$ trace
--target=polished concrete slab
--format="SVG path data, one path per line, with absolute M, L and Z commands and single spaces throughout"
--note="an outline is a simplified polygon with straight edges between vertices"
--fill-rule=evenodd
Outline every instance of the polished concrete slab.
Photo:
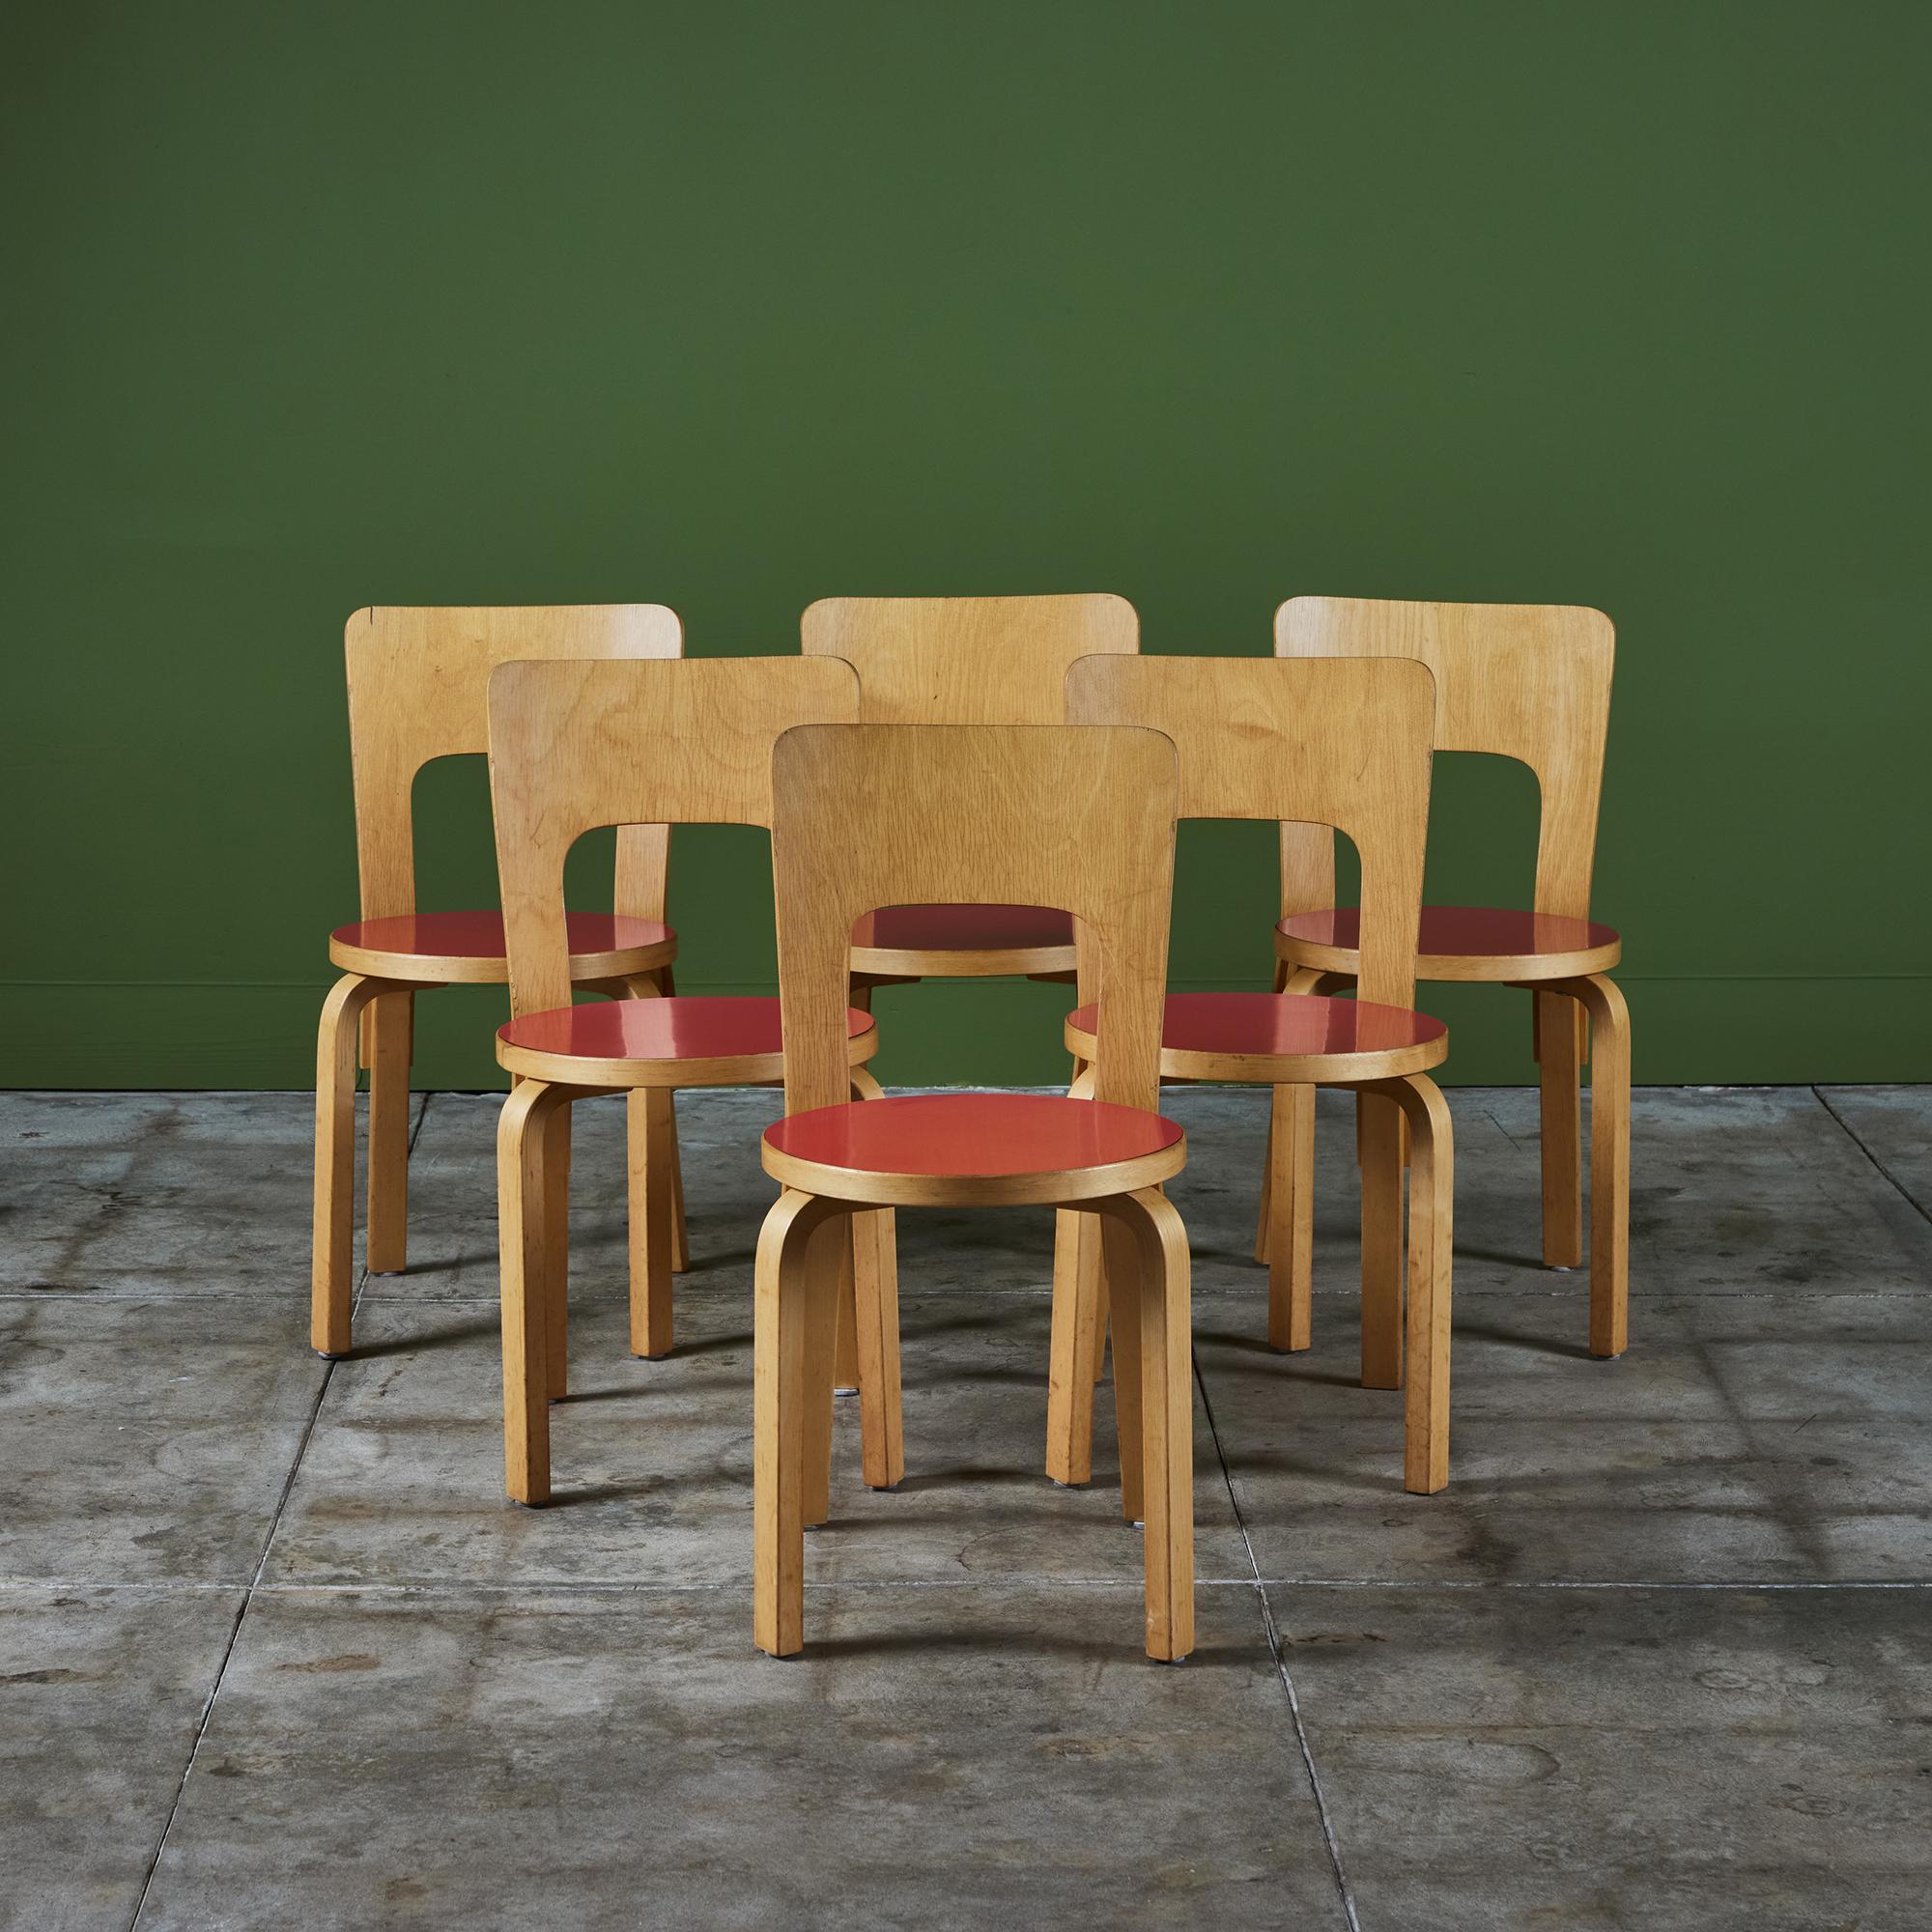
M 325 1365 L 306 1351 L 308 1095 L 4 1095 L 0 1107 L 0 1927 L 440 1926 L 1113 1923 L 1152 1926 L 1899 1928 L 1923 1924 L 1932 1831 L 1932 1091 L 1901 1089 L 1640 1091 L 1635 1103 L 1632 1350 L 1611 1364 L 1583 1351 L 1586 1277 L 1540 1267 L 1535 1094 L 1459 1091 L 1453 1484 L 1433 1499 L 1400 1490 L 1401 1395 L 1357 1386 L 1353 1141 L 1347 1100 L 1323 1095 L 1318 1148 L 1315 1348 L 1274 1355 L 1251 1244 L 1264 1097 L 1175 1089 L 1193 1161 L 1174 1188 L 1194 1250 L 1200 1650 L 1177 1670 L 1139 1656 L 1139 1533 L 1118 1517 L 1110 1390 L 1099 1392 L 1094 1484 L 1063 1492 L 1040 1476 L 1052 1226 L 1046 1213 L 901 1216 L 908 1481 L 890 1495 L 862 1488 L 852 1405 L 839 1406 L 832 1522 L 808 1540 L 808 1656 L 778 1665 L 749 1646 L 751 1249 L 770 1188 L 754 1152 L 774 1094 L 688 1094 L 679 1101 L 695 1267 L 678 1283 L 678 1350 L 646 1364 L 625 1347 L 622 1108 L 582 1107 L 573 1183 L 572 1396 L 554 1409 L 558 1504 L 525 1512 L 500 1495 L 492 1096 L 435 1094 L 419 1105 L 410 1271 L 360 1282 L 355 1354 Z

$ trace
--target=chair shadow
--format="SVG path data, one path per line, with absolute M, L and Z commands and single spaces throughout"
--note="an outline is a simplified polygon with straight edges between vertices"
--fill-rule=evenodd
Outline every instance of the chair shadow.
M 1198 1350 L 1202 1344 L 1211 1344 L 1243 1353 L 1262 1355 L 1279 1363 L 1284 1378 L 1292 1381 L 1355 1388 L 1360 1385 L 1358 1377 L 1315 1369 L 1307 1364 L 1305 1351 L 1289 1352 L 1277 1350 L 1262 1337 L 1241 1333 L 1196 1328 L 1193 1340 Z
M 1555 1270 L 1547 1267 L 1540 1255 L 1532 1256 L 1510 1253 L 1464 1244 L 1459 1241 L 1453 1244 L 1453 1254 L 1456 1259 L 1484 1262 L 1501 1265 L 1529 1269 L 1540 1273 L 1556 1272 L 1588 1273 L 1586 1269 Z
M 1111 1638 L 1104 1629 L 1086 1639 L 1058 1635 L 1032 1625 L 951 1633 L 933 1631 L 930 1627 L 861 1637 L 815 1637 L 810 1634 L 811 1610 L 808 1600 L 806 1648 L 796 1657 L 773 1662 L 790 1663 L 836 1659 L 914 1655 L 929 1657 L 935 1652 L 948 1652 L 970 1658 L 1009 1657 L 1017 1653 L 1058 1656 L 1094 1663 L 1146 1662 L 1150 1668 L 1162 1667 L 1132 1646 L 1132 1635 Z M 1199 1646 L 1178 1668 L 1251 1668 L 1256 1652 L 1225 1643 Z
M 1463 1319 L 1455 1321 L 1455 1339 L 1460 1342 L 1476 1339 L 1526 1351 L 1552 1355 L 1568 1359 L 1594 1360 L 1586 1344 L 1565 1342 L 1515 1332 Z
M 888 1493 L 901 1495 L 936 1491 L 968 1484 L 1003 1488 L 1046 1489 L 1048 1481 L 1037 1471 L 1008 1466 L 962 1466 L 926 1470 L 903 1477 Z M 867 1513 L 862 1520 L 867 1527 L 886 1519 Z
M 440 1328 L 434 1332 L 411 1335 L 388 1341 L 370 1343 L 356 1342 L 347 1355 L 338 1359 L 352 1361 L 370 1360 L 419 1353 L 439 1349 L 458 1347 L 486 1337 L 493 1338 L 500 1335 L 500 1322 L 494 1318 Z M 398 1302 L 384 1302 L 385 1307 L 408 1305 Z M 438 1304 L 429 1302 L 426 1307 L 435 1308 Z

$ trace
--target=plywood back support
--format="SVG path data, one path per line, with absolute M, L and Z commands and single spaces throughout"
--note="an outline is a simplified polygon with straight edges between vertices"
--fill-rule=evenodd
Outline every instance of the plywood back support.
M 781 734 L 801 724 L 852 720 L 858 713 L 858 682 L 851 667 L 838 660 L 788 658 L 644 662 L 509 663 L 493 672 L 487 696 L 492 792 L 514 1013 L 562 1007 L 571 999 L 562 891 L 564 864 L 570 847 L 584 832 L 604 825 L 725 823 L 769 827 L 772 820 L 772 754 Z
M 1401 657 L 1427 664 L 1436 680 L 1436 750 L 1507 755 L 1528 765 L 1538 780 L 1541 803 L 1534 907 L 1539 912 L 1587 918 L 1606 734 L 1614 647 L 1614 628 L 1603 612 L 1583 607 L 1453 604 L 1305 596 L 1284 602 L 1275 617 L 1275 653 L 1281 657 Z M 1282 843 L 1283 915 L 1331 906 L 1335 895 L 1332 836 L 1285 825 Z
M 859 672 L 863 695 L 862 722 L 880 724 L 1059 724 L 1065 671 L 1074 660 L 1093 653 L 1135 653 L 1139 647 L 1138 616 L 1130 603 L 1115 594 L 922 598 L 860 597 L 823 599 L 807 608 L 800 626 L 803 652 L 845 658 Z
M 1272 819 L 1343 830 L 1354 841 L 1362 863 L 1362 998 L 1397 1007 L 1412 1006 L 1425 853 L 1435 701 L 1433 677 L 1421 664 L 1404 660 L 1092 657 L 1078 662 L 1068 674 L 1065 703 L 1069 724 L 1147 726 L 1172 739 L 1179 758 L 1179 808 L 1181 818 Z
M 775 757 L 773 852 L 781 989 L 784 1009 L 787 1113 L 838 1103 L 847 1096 L 845 1019 L 849 938 L 855 919 L 881 906 L 921 902 L 1043 904 L 1072 912 L 1094 963 L 1100 1010 L 1097 1097 L 1138 1107 L 1154 1106 L 1172 882 L 1177 786 L 1174 745 L 1155 731 L 1043 725 L 860 725 L 795 728 L 780 740 Z
M 441 756 L 484 753 L 488 748 L 487 689 L 492 670 L 519 659 L 677 659 L 682 651 L 682 626 L 676 612 L 662 605 L 491 607 L 374 607 L 355 611 L 344 631 L 362 918 L 373 919 L 415 912 L 412 787 L 422 766 Z M 668 842 L 663 826 L 639 824 L 619 835 L 613 911 L 662 922 Z

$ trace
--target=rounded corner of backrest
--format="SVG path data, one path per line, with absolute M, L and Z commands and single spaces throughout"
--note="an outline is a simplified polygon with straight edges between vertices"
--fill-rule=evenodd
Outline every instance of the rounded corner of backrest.
M 1117 654 L 1138 654 L 1140 649 L 1141 615 L 1134 602 L 1122 593 L 1107 591 L 1091 593 L 1091 601 L 1101 620 L 1093 627 L 1108 638 L 1107 651 Z
M 851 600 L 836 596 L 814 598 L 801 611 L 799 620 L 801 655 L 841 657 L 838 613 Z
M 1063 684 L 1064 720 L 1067 724 L 1104 722 L 1090 715 L 1075 716 L 1076 712 L 1090 714 L 1099 706 L 1111 669 L 1125 653 L 1101 651 L 1087 651 L 1068 662 Z
M 681 613 L 672 606 L 660 602 L 653 602 L 640 607 L 640 613 L 648 626 L 667 631 L 671 649 L 653 655 L 681 660 L 686 656 L 686 627 Z
M 1272 653 L 1275 657 L 1299 659 L 1341 654 L 1326 646 L 1327 640 L 1310 635 L 1307 625 L 1319 621 L 1321 612 L 1341 600 L 1320 593 L 1296 593 L 1282 600 L 1275 608 L 1271 620 Z
M 836 722 L 857 722 L 863 697 L 863 686 L 857 668 L 849 660 L 834 651 L 811 654 L 810 661 L 813 666 L 824 666 L 827 669 L 821 673 L 814 670 L 813 677 L 825 685 L 828 695 L 836 685 L 844 714 L 843 719 Z M 807 661 L 802 653 L 801 662 Z
M 1435 720 L 1439 697 L 1438 678 L 1435 668 L 1425 660 L 1417 657 L 1391 656 L 1386 658 L 1368 659 L 1357 662 L 1385 667 L 1399 688 L 1406 684 L 1414 695 L 1412 701 L 1418 704 L 1428 722 L 1430 735 L 1433 740 Z

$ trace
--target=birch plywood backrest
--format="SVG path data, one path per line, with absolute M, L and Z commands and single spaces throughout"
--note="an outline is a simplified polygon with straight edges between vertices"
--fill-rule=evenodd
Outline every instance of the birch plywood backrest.
M 487 690 L 491 672 L 502 663 L 522 659 L 676 659 L 682 654 L 682 628 L 678 615 L 665 605 L 529 607 L 373 607 L 354 613 L 345 634 L 361 907 L 365 920 L 415 911 L 412 794 L 416 774 L 434 758 L 483 753 L 488 750 Z M 662 921 L 668 836 L 662 826 L 637 825 L 619 836 L 613 909 L 620 914 Z
M 497 668 L 487 693 L 491 782 L 513 1009 L 516 1014 L 564 1006 L 571 998 L 563 896 L 564 863 L 570 847 L 585 831 L 606 825 L 697 823 L 772 824 L 772 751 L 781 734 L 799 724 L 853 720 L 858 708 L 857 675 L 843 662 L 788 657 L 673 662 L 515 662 Z
M 1094 657 L 1078 662 L 1067 676 L 1066 714 L 1069 724 L 1148 726 L 1163 732 L 1177 747 L 1180 817 L 1271 819 L 1343 830 L 1355 843 L 1362 867 L 1361 997 L 1389 1006 L 1411 1007 L 1420 916 L 1435 712 L 1434 679 L 1419 663 L 1392 658 L 1310 660 Z
M 1281 657 L 1405 657 L 1425 663 L 1436 678 L 1436 750 L 1504 754 L 1529 766 L 1540 784 L 1540 820 L 1534 910 L 1587 918 L 1609 706 L 1615 631 L 1605 613 L 1583 607 L 1449 604 L 1298 596 L 1281 605 L 1275 618 L 1275 653 Z M 1283 915 L 1334 904 L 1333 839 L 1285 828 L 1283 839 Z
M 801 629 L 803 652 L 845 658 L 860 673 L 864 723 L 914 724 L 1057 724 L 1062 721 L 1064 681 L 1068 667 L 1084 654 L 1138 652 L 1138 617 L 1132 606 L 1119 595 L 1099 594 L 974 598 L 838 598 L 816 601 L 804 613 Z
M 788 1113 L 843 1101 L 847 1094 L 845 1018 L 849 937 L 855 919 L 881 906 L 919 902 L 1044 904 L 1071 911 L 1094 960 L 1099 1014 L 1097 1098 L 1144 1108 L 1154 1106 L 1171 895 L 1177 782 L 1174 746 L 1156 731 L 1041 725 L 906 725 L 809 726 L 785 733 L 775 753 L 773 852 Z

